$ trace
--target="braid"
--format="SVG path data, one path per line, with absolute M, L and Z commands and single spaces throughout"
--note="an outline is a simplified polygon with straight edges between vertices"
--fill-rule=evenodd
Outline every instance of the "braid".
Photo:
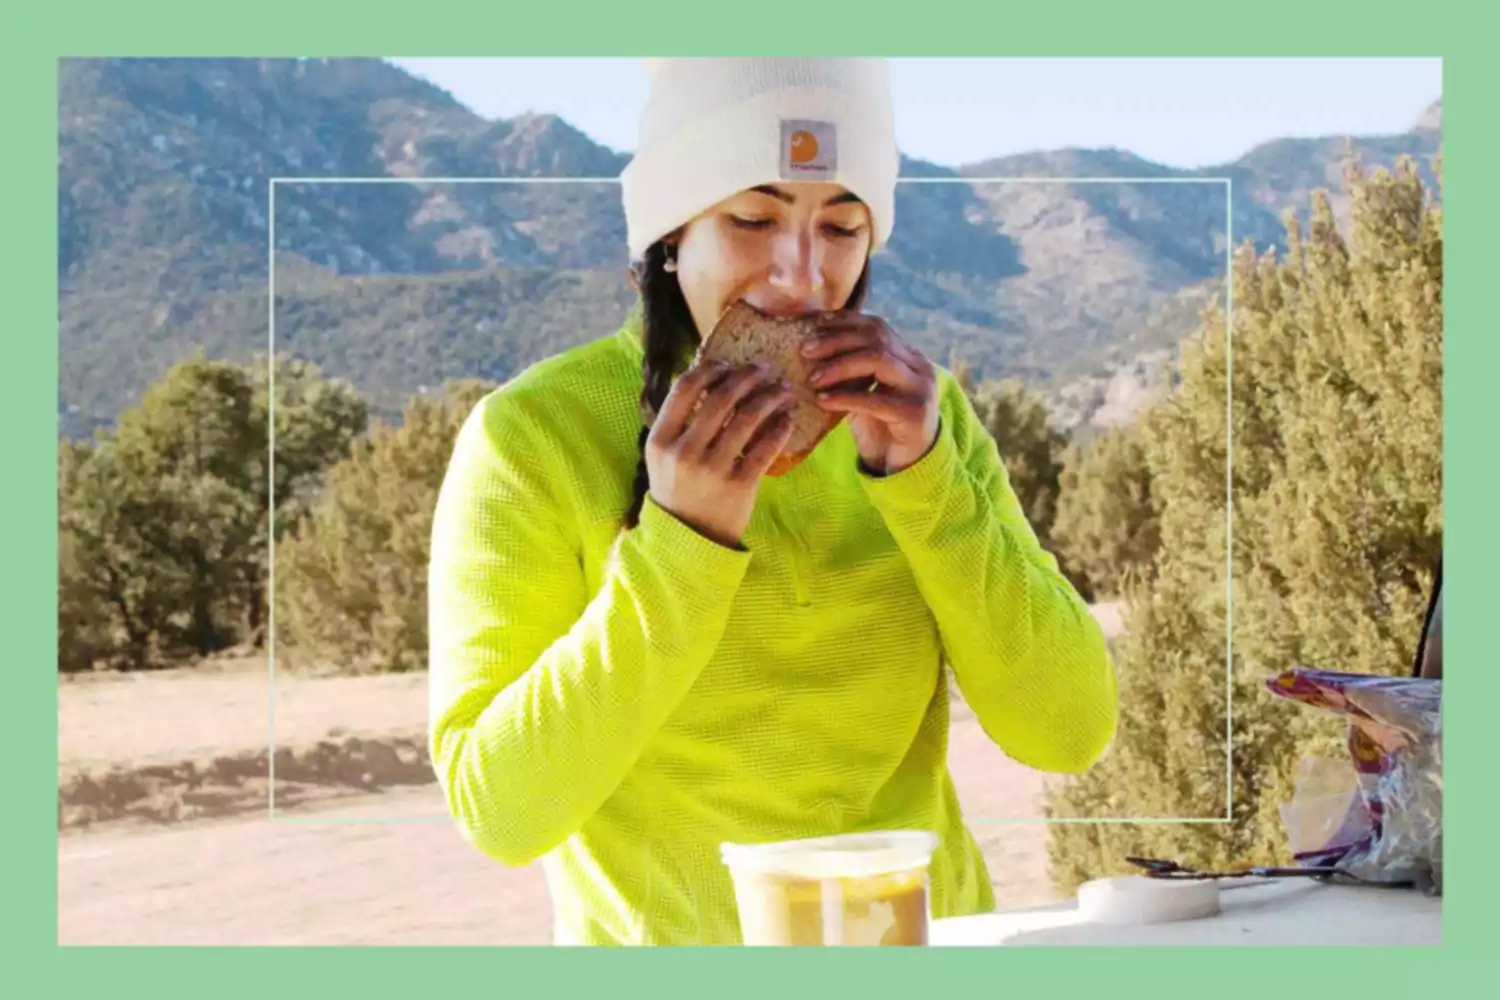
M 641 298 L 644 355 L 643 364 L 644 383 L 640 403 L 644 424 L 638 438 L 639 457 L 633 484 L 632 501 L 623 519 L 626 530 L 637 526 L 650 483 L 644 449 L 650 432 L 649 424 L 661 410 L 690 348 L 698 343 L 699 335 L 675 274 L 663 266 L 671 259 L 672 247 L 665 241 L 659 241 L 648 249 L 642 262 L 635 267 L 632 278 Z M 862 309 L 868 291 L 869 267 L 867 263 L 846 303 L 845 308 Z
M 643 362 L 644 383 L 641 398 L 643 423 L 653 420 L 664 404 L 689 348 L 698 342 L 699 336 L 675 274 L 664 267 L 671 257 L 671 246 L 660 240 L 649 248 L 633 276 L 641 297 L 644 357 Z M 637 526 L 649 484 L 645 447 L 650 431 L 649 426 L 643 426 L 638 439 L 639 456 L 633 487 L 632 500 L 624 520 L 627 529 Z

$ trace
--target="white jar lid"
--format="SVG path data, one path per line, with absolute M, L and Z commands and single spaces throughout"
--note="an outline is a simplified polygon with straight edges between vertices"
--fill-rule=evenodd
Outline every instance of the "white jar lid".
M 1080 886 L 1077 897 L 1079 913 L 1085 921 L 1106 924 L 1151 924 L 1216 916 L 1221 912 L 1220 887 L 1215 879 L 1189 880 L 1158 879 L 1141 876 L 1122 876 L 1091 881 Z
M 870 877 L 926 869 L 940 840 L 932 832 L 915 830 L 880 831 L 760 844 L 722 844 L 722 859 L 729 867 L 740 871 L 814 879 Z

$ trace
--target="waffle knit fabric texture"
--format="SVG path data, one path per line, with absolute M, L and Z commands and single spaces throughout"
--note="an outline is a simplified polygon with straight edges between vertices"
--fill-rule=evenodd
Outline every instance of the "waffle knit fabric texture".
M 638 528 L 621 531 L 637 461 L 642 351 L 635 324 L 533 366 L 480 403 L 460 432 L 435 512 L 429 581 L 430 751 L 450 812 L 472 845 L 508 866 L 542 860 L 554 907 L 556 941 L 565 944 L 733 944 L 741 941 L 733 885 L 718 851 L 724 841 L 752 843 L 879 829 L 926 829 L 942 838 L 931 867 L 931 913 L 937 918 L 989 911 L 995 902 L 983 858 L 964 822 L 947 763 L 950 670 L 983 730 L 1012 759 L 1048 773 L 1081 773 L 1103 753 L 1117 726 L 1116 684 L 1101 628 L 1028 525 L 994 445 L 953 376 L 940 369 L 942 428 L 933 450 L 916 465 L 883 479 L 864 475 L 846 422 L 787 477 L 764 479 L 742 550 L 723 547 L 695 533 L 648 498 Z

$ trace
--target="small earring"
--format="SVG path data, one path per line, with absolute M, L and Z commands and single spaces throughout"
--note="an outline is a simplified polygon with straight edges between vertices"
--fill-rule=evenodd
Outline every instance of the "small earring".
M 678 269 L 677 267 L 677 263 L 674 258 L 668 258 L 663 265 L 663 271 L 667 273 L 676 273 Z

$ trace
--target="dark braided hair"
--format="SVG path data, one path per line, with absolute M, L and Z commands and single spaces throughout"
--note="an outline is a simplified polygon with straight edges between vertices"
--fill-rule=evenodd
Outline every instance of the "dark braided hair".
M 676 377 L 684 370 L 701 339 L 674 271 L 668 271 L 665 266 L 674 257 L 675 233 L 649 247 L 642 260 L 632 267 L 632 282 L 640 295 L 642 327 L 644 383 L 640 403 L 644 423 L 660 413 Z M 626 530 L 637 526 L 650 483 L 644 452 L 651 428 L 643 426 L 638 439 L 639 457 L 633 485 L 632 502 L 623 518 Z M 861 308 L 868 290 L 869 268 L 867 263 L 847 301 L 845 308 Z

